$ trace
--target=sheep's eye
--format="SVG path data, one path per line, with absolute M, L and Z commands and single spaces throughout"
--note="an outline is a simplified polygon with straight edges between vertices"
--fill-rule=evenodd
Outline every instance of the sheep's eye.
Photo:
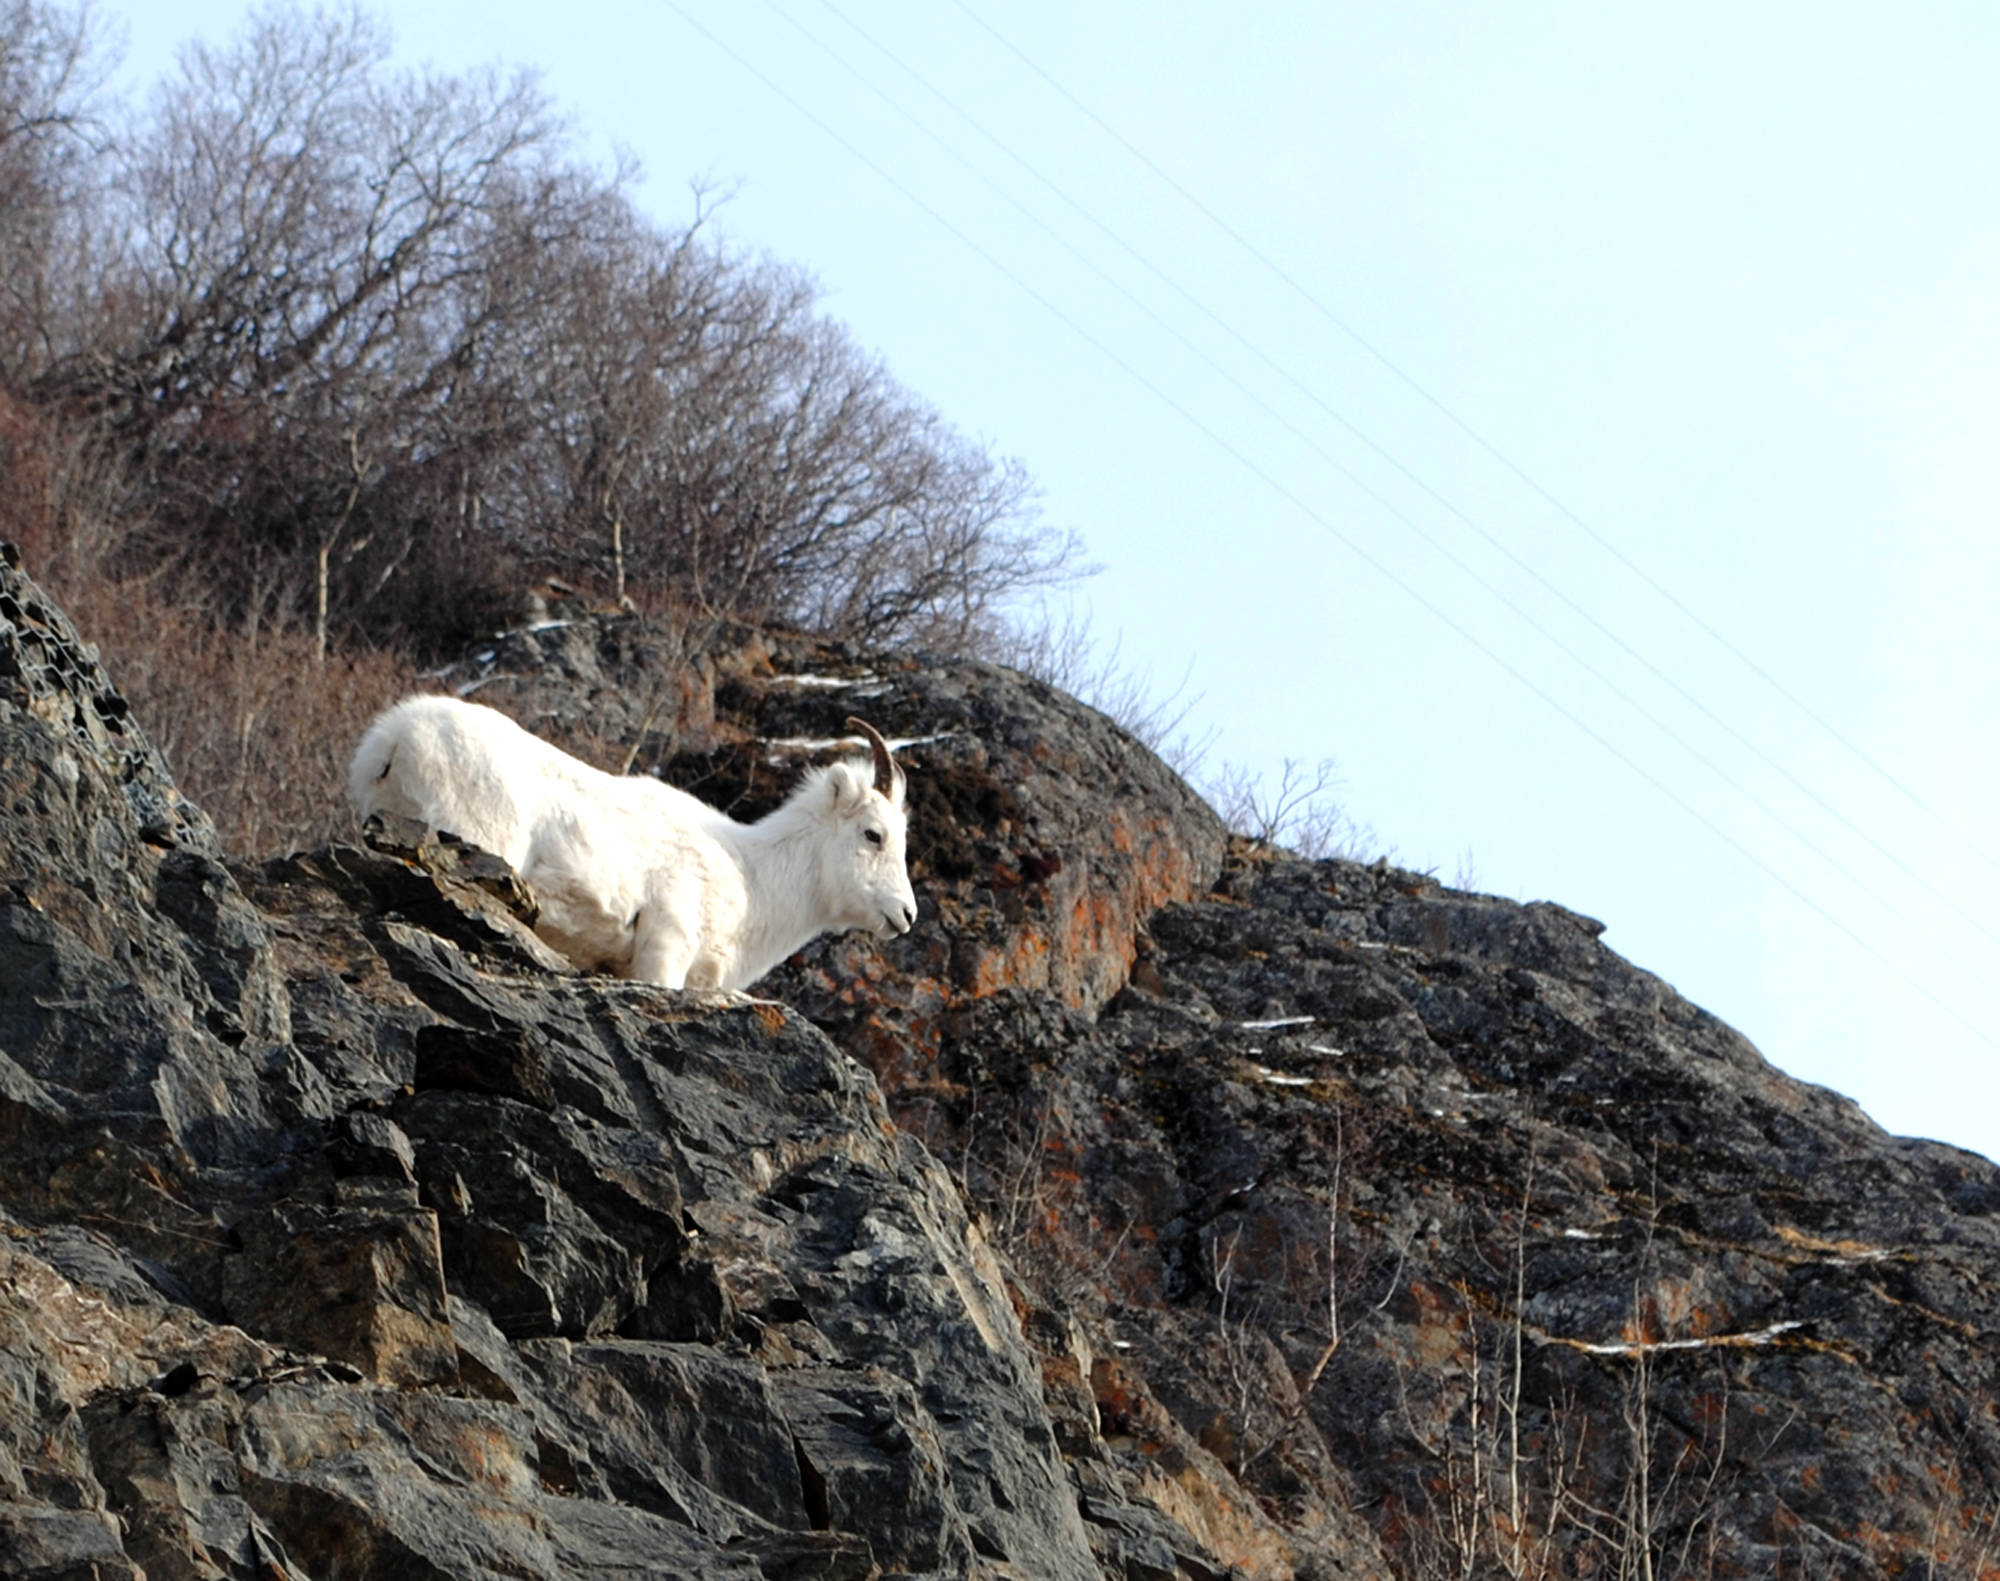
M 865 837 L 870 844 L 877 847 L 882 846 L 884 837 L 881 831 L 870 827 L 864 831 Z

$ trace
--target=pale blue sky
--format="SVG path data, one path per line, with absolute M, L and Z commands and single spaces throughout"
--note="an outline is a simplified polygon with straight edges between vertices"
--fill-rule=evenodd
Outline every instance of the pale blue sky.
M 718 223 L 735 242 L 812 268 L 833 312 L 956 423 L 1023 459 L 1105 569 L 1083 592 L 1098 631 L 1167 684 L 1186 674 L 1223 758 L 1339 757 L 1351 810 L 1407 863 L 1452 875 L 1469 849 L 1481 888 L 1559 901 L 1607 921 L 1609 942 L 1745 1032 L 1783 1068 L 1853 1094 L 1884 1124 L 2000 1154 L 2000 916 L 1995 916 L 2000 464 L 2000 11 L 1988 4 L 1900 6 L 1268 3 L 1226 7 L 937 0 L 576 0 L 562 7 L 496 0 L 385 7 L 408 61 L 535 65 L 592 150 L 628 147 L 647 167 L 644 201 L 668 222 L 686 217 L 690 175 L 737 187 Z M 181 38 L 225 35 L 247 8 L 230 0 L 116 1 L 135 78 L 165 70 Z M 1663 587 L 1874 763 L 1851 750 L 1673 607 Z M 1469 437 L 1455 416 L 1589 525 L 1615 555 Z M 1134 148 L 1252 244 L 1298 291 L 1136 158 Z M 1049 77 L 1130 143 L 1113 141 Z

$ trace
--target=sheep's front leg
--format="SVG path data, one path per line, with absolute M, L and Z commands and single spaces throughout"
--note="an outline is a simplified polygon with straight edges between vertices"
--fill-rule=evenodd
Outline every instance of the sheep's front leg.
M 686 974 L 686 987 L 690 989 L 711 990 L 719 993 L 724 991 L 725 962 L 713 952 L 697 953 Z
M 697 955 L 696 942 L 685 930 L 650 908 L 641 911 L 635 926 L 634 947 L 628 974 L 634 980 L 652 982 L 677 991 L 687 987 L 689 974 Z

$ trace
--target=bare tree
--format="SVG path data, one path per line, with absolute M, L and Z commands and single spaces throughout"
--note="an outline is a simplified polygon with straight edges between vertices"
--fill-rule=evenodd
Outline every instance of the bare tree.
M 344 634 L 447 648 L 532 572 L 702 615 L 798 624 L 829 633 L 966 651 L 994 644 L 1019 594 L 1078 574 L 1074 537 L 1044 531 L 1026 473 L 951 428 L 821 313 L 803 272 L 736 253 L 713 236 L 706 193 L 685 228 L 664 230 L 632 208 L 624 168 L 601 174 L 576 162 L 533 79 L 392 72 L 385 32 L 358 8 L 311 14 L 270 5 L 230 45 L 191 45 L 148 111 L 103 145 L 118 177 L 92 215 L 94 312 L 57 333 L 45 304 L 20 315 L 46 345 L 33 386 L 37 401 L 94 424 L 145 493 L 127 546 L 134 569 L 182 566 L 227 620 L 274 596 L 310 625 L 318 663 Z M 0 59 L 19 139 L 56 124 L 82 54 L 80 23 L 23 0 L 0 17 L 40 42 Z
M 702 611 L 798 624 L 826 632 L 963 649 L 992 641 L 1005 602 L 1027 588 L 1075 574 L 1074 539 L 1042 533 L 1024 472 L 958 435 L 855 348 L 843 329 L 817 314 L 812 283 L 797 270 L 738 257 L 708 234 L 705 195 L 697 190 L 695 222 L 671 236 L 636 221 L 607 227 L 549 263 L 556 278 L 536 400 L 542 417 L 535 460 L 519 476 L 532 492 L 519 506 L 537 560 L 570 576 L 599 571 L 617 598 L 640 586 Z
M 385 75 L 386 38 L 357 10 L 301 24 L 285 11 L 265 10 L 231 48 L 189 47 L 180 73 L 132 138 L 121 186 L 127 242 L 113 285 L 126 310 L 62 369 L 60 396 L 92 412 L 140 458 L 155 483 L 155 549 L 227 566 L 295 566 L 327 628 L 336 573 L 373 551 L 345 594 L 349 614 L 409 557 L 410 539 L 433 526 L 428 472 L 449 467 L 467 416 L 487 410 L 465 387 L 495 366 L 480 344 L 535 281 L 523 255 L 572 218 L 572 192 L 551 161 L 558 132 L 531 80 Z
M 382 77 L 388 39 L 362 12 L 349 11 L 302 30 L 285 11 L 265 10 L 242 43 L 224 51 L 194 44 L 183 57 L 183 80 L 163 94 L 132 172 L 137 266 L 153 321 L 148 342 L 127 351 L 125 372 L 145 378 L 140 393 L 168 413 L 186 413 L 229 393 L 283 400 L 339 399 L 343 375 L 404 362 L 414 350 L 453 348 L 464 317 L 459 288 L 481 267 L 497 222 L 558 131 L 530 78 Z
M 99 102 L 109 62 L 93 41 L 88 11 L 30 0 L 0 0 L 0 379 L 19 389 L 40 372 L 70 332 L 78 309 L 76 284 L 82 273 L 89 214 L 99 166 L 109 146 Z

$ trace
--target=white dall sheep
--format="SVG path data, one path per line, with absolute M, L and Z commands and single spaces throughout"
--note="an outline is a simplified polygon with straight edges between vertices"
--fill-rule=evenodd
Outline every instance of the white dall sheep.
M 648 777 L 606 774 L 544 742 L 492 708 L 442 696 L 411 696 L 380 715 L 365 733 L 350 767 L 349 793 L 359 817 L 390 811 L 456 835 L 503 858 L 530 884 L 541 906 L 537 933 L 577 964 L 674 988 L 743 989 L 823 931 L 869 927 L 884 936 L 906 932 L 916 920 L 916 902 L 905 866 L 905 776 L 876 729 L 852 718 L 872 749 L 874 770 L 849 760 L 809 771 L 786 802 L 757 823 L 745 825 L 680 790 Z

